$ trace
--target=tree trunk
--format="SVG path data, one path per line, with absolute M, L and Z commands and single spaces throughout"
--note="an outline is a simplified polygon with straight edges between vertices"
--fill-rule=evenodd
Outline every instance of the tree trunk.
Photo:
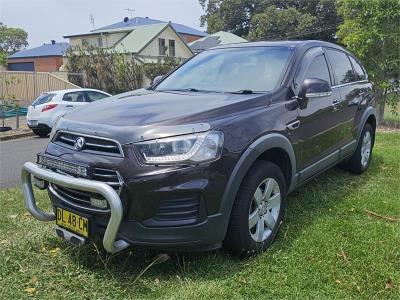
M 19 129 L 19 109 L 17 109 L 16 112 L 16 128 Z
M 379 125 L 383 123 L 384 119 L 385 101 L 384 93 L 382 92 L 384 91 L 379 88 L 376 88 L 375 93 L 375 100 L 377 105 L 376 110 L 377 125 Z
M 383 124 L 382 123 L 384 122 L 384 118 L 385 102 L 383 101 L 381 101 L 377 103 L 377 113 L 376 111 L 377 125 Z

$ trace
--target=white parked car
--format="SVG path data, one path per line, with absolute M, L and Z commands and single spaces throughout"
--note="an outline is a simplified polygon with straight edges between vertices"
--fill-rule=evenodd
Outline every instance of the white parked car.
M 53 91 L 41 94 L 28 108 L 28 112 L 26 118 L 28 127 L 37 135 L 43 137 L 47 136 L 50 133 L 54 123 L 59 117 L 72 109 L 78 108 L 83 105 L 111 96 L 110 94 L 99 90 L 91 89 L 69 89 L 65 90 Z

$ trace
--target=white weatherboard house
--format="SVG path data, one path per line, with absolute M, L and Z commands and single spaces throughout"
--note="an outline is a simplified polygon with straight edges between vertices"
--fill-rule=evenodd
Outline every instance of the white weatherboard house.
M 146 62 L 153 62 L 160 58 L 169 57 L 173 57 L 178 59 L 185 60 L 193 56 L 193 53 L 189 46 L 185 43 L 181 36 L 174 28 L 171 23 L 154 23 L 156 24 L 125 26 L 126 27 L 100 29 L 92 31 L 88 33 L 63 36 L 69 38 L 71 47 L 78 46 L 91 46 L 98 47 L 115 51 L 119 53 L 126 53 L 133 54 L 139 61 Z

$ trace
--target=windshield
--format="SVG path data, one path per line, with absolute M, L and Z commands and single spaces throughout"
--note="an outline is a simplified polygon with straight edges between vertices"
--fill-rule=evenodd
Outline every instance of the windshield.
M 286 47 L 251 47 L 247 48 L 240 48 L 218 49 L 204 52 L 196 56 L 174 72 L 159 84 L 155 89 L 160 91 L 167 90 L 215 91 L 222 92 L 243 92 L 247 93 L 256 92 L 264 92 L 274 90 L 280 83 L 280 79 L 291 54 L 293 49 Z
M 47 103 L 51 101 L 55 95 L 56 94 L 49 94 L 45 93 L 41 95 L 31 104 L 34 106 L 35 106 Z

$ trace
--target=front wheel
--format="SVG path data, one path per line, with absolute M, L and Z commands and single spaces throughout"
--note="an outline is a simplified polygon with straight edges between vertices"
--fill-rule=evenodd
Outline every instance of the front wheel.
M 280 226 L 285 212 L 286 204 L 286 184 L 284 176 L 280 168 L 272 162 L 264 161 L 258 161 L 249 171 L 239 189 L 238 194 L 233 206 L 226 236 L 223 242 L 223 248 L 235 254 L 247 256 L 261 252 L 267 248 L 272 242 Z
M 361 137 L 355 152 L 352 157 L 351 157 L 346 161 L 344 163 L 345 168 L 350 171 L 354 173 L 360 174 L 364 172 L 368 169 L 371 160 L 373 147 L 375 139 L 375 132 L 370 123 L 366 123 L 361 134 Z

